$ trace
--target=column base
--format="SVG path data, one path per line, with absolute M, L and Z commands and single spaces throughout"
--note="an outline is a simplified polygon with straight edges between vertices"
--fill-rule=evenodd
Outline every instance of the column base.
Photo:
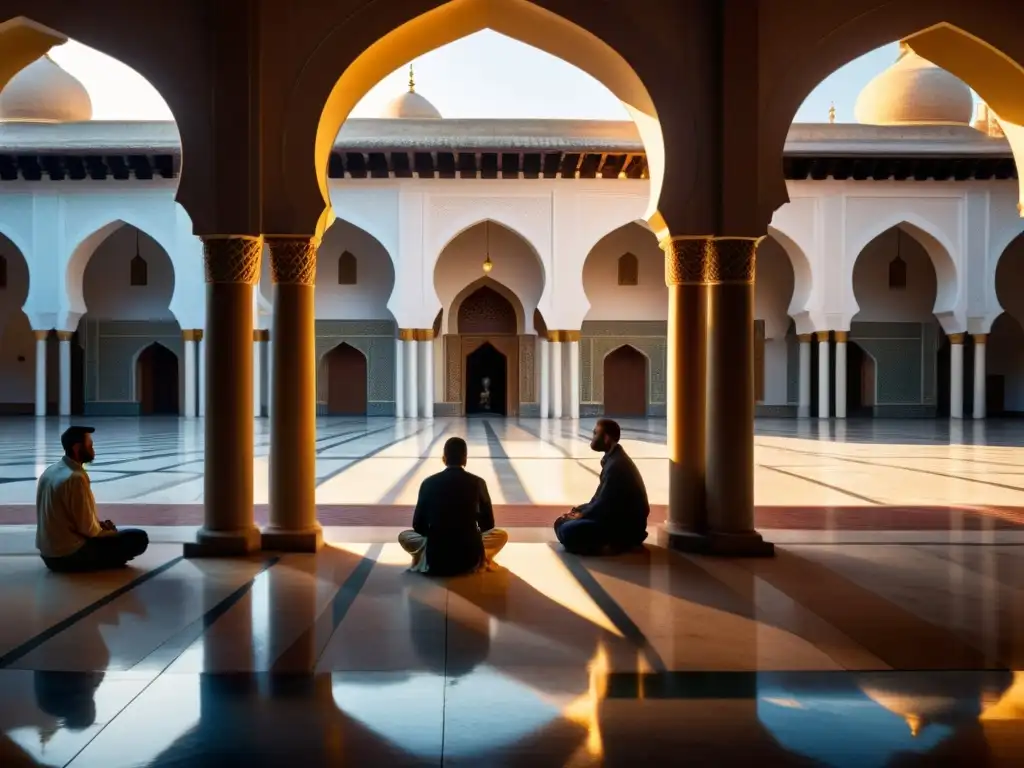
M 667 548 L 685 553 L 727 557 L 773 557 L 775 553 L 774 544 L 766 541 L 755 531 L 744 534 L 735 534 L 711 532 L 703 533 L 673 529 L 662 525 L 658 530 L 658 544 Z
M 276 528 L 269 526 L 262 531 L 262 549 L 268 551 L 307 553 L 315 553 L 323 546 L 323 532 L 319 523 L 315 528 L 297 531 L 293 530 Z
M 260 530 L 254 526 L 252 528 L 234 531 L 212 531 L 202 528 L 196 533 L 196 542 L 185 542 L 183 554 L 185 558 L 226 557 L 244 556 L 260 550 L 261 544 Z

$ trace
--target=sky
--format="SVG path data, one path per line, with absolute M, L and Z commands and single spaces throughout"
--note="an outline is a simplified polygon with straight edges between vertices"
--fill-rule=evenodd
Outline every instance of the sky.
M 573 66 L 549 54 L 487 29 L 426 54 L 414 62 L 417 91 L 430 100 L 446 118 L 514 118 L 629 119 L 623 105 L 600 83 Z M 138 73 L 106 55 L 72 41 L 51 51 L 52 58 L 84 84 L 93 101 L 94 120 L 167 120 L 173 117 L 157 91 Z M 898 45 L 894 42 L 853 61 L 827 78 L 812 92 L 795 117 L 797 122 L 827 122 L 829 105 L 834 102 L 837 122 L 852 122 L 855 99 L 863 86 L 897 59 Z M 408 65 L 404 65 L 368 92 L 352 113 L 358 117 L 374 117 L 387 102 L 407 89 Z

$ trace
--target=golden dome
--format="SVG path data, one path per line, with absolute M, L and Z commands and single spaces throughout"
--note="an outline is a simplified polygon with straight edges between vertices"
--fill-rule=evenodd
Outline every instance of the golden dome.
M 970 125 L 973 111 L 973 98 L 969 87 L 955 76 L 916 54 L 906 43 L 900 43 L 900 57 L 896 62 L 872 80 L 859 94 L 855 107 L 855 117 L 859 123 L 872 125 Z
M 16 74 L 0 92 L 0 120 L 53 123 L 87 121 L 92 118 L 92 104 L 88 93 L 83 85 L 48 56 L 44 55 Z

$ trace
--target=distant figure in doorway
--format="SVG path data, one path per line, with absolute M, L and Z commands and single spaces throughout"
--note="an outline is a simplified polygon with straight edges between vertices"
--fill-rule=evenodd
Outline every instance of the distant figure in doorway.
M 489 377 L 484 377 L 482 380 L 482 390 L 479 397 L 479 404 L 482 409 L 489 412 L 491 405 L 491 397 L 490 386 L 491 382 Z
M 44 471 L 38 481 L 36 502 L 37 516 L 36 546 L 48 568 L 56 572 L 86 572 L 120 567 L 145 552 L 148 546 L 148 536 L 144 531 L 133 529 L 118 530 L 110 520 L 99 522 L 89 477 L 84 466 L 95 459 L 92 437 L 93 427 L 71 426 L 63 433 L 61 439 L 64 456 Z
M 414 559 L 410 570 L 440 576 L 451 576 L 489 568 L 493 559 L 507 543 L 508 536 L 505 531 L 494 527 L 493 509 L 485 481 L 465 470 L 468 453 L 467 443 L 462 438 L 454 437 L 446 441 L 443 451 L 445 470 L 426 479 L 421 485 L 413 519 L 413 528 L 399 534 L 399 543 Z
M 599 419 L 595 426 L 590 446 L 592 450 L 604 453 L 598 489 L 590 502 L 577 507 L 555 521 L 554 528 L 557 537 L 567 551 L 581 555 L 600 555 L 621 553 L 641 545 L 647 538 L 646 526 L 650 509 L 644 481 L 634 463 L 619 444 L 621 431 L 618 423 L 609 419 Z

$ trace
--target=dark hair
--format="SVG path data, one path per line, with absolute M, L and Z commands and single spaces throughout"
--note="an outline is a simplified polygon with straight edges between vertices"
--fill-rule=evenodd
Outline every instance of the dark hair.
M 468 449 L 466 441 L 460 437 L 452 437 L 447 440 L 444 446 L 443 453 L 445 464 L 449 466 L 460 466 L 466 463 L 468 455 Z
M 69 454 L 75 446 L 84 442 L 85 435 L 94 433 L 95 428 L 86 426 L 71 426 L 62 433 L 61 440 L 61 444 L 65 453 Z
M 597 425 L 601 427 L 604 434 L 614 442 L 619 442 L 621 434 L 620 425 L 614 420 L 602 418 L 597 421 Z

